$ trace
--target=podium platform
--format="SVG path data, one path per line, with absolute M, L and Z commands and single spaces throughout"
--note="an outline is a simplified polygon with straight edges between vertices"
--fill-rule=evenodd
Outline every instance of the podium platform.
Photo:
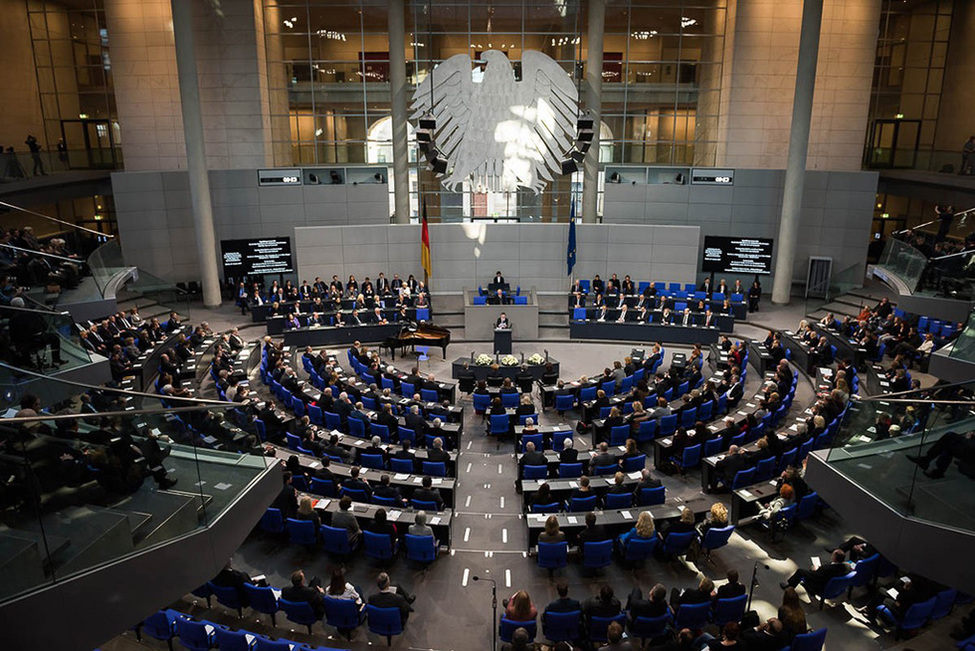
M 496 328 L 494 331 L 494 341 L 493 352 L 496 354 L 511 354 L 512 350 L 512 330 L 507 328 L 501 329 Z
M 495 324 L 501 313 L 505 312 L 512 325 L 512 340 L 517 341 L 538 340 L 539 307 L 535 290 L 533 286 L 527 293 L 522 294 L 527 297 L 527 304 L 519 305 L 473 305 L 473 299 L 477 294 L 477 290 L 464 289 L 465 339 L 471 341 L 493 341 Z

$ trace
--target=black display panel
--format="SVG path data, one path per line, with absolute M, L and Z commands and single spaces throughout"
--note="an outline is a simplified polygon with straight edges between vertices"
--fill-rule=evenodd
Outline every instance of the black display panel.
M 221 240 L 221 245 L 224 276 L 238 278 L 246 275 L 294 273 L 294 269 L 290 237 L 226 240 Z
M 732 237 L 716 236 L 705 236 L 704 251 L 702 270 L 706 272 L 736 273 L 745 274 L 771 274 L 773 239 L 765 238 Z

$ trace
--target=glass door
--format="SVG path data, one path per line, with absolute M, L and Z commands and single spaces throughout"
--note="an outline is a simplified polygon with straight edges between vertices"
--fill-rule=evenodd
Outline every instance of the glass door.
M 920 135 L 921 120 L 885 119 L 879 119 L 874 121 L 867 163 L 868 168 L 905 168 L 909 169 L 915 167 L 917 151 Z
M 66 147 L 67 161 L 69 169 L 95 169 L 104 168 L 113 169 L 117 167 L 117 159 L 113 126 L 110 120 L 104 119 L 74 119 L 61 121 L 63 139 Z

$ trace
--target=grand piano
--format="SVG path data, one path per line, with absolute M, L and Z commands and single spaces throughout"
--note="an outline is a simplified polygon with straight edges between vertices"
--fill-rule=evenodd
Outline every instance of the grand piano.
M 408 349 L 415 350 L 415 345 L 436 346 L 442 347 L 443 356 L 446 360 L 446 349 L 450 342 L 450 333 L 449 329 L 429 323 L 419 323 L 404 327 L 396 336 L 388 337 L 384 342 L 382 347 L 389 349 L 391 356 L 395 361 L 395 353 L 397 349 L 404 351 Z

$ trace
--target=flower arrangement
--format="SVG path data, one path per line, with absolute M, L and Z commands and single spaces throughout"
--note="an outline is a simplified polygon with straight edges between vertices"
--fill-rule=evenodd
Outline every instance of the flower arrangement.
M 545 359 L 541 354 L 536 353 L 527 358 L 527 363 L 533 365 L 541 365 L 545 363 Z
M 517 366 L 519 362 L 515 356 L 511 355 L 506 355 L 500 358 L 500 364 L 503 366 Z
M 492 357 L 486 354 L 480 354 L 474 359 L 474 364 L 480 366 L 487 366 L 491 365 L 494 361 Z

